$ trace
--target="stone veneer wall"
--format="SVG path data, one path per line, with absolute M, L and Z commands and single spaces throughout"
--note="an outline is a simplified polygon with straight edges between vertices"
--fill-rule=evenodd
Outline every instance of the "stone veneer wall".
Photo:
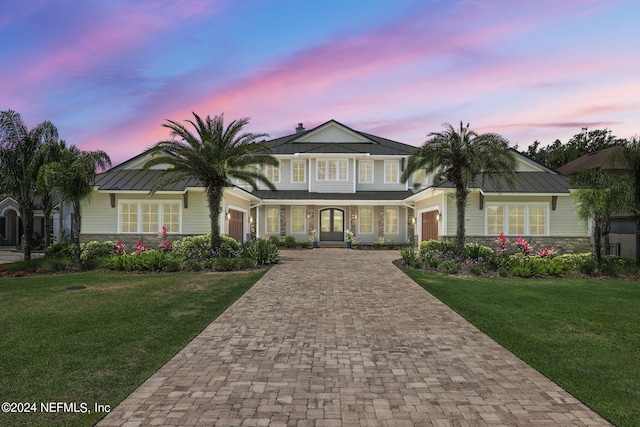
M 524 241 L 529 241 L 535 251 L 553 244 L 558 254 L 573 253 L 584 253 L 591 252 L 591 237 L 562 237 L 540 236 L 523 236 Z M 496 248 L 496 236 L 466 236 L 466 242 L 477 242 L 481 244 L 492 248 Z M 509 236 L 509 243 L 515 243 L 517 237 Z M 455 235 L 447 239 L 450 240 L 455 240 Z
M 383 239 L 384 237 L 384 229 L 385 231 L 384 224 L 385 226 L 384 219 L 384 214 L 385 214 L 384 210 L 384 206 L 377 206 L 378 212 L 378 238 Z
M 281 206 L 280 209 L 280 236 L 283 240 L 286 237 L 287 233 L 287 226 L 286 215 L 287 211 L 285 206 Z
M 80 234 L 80 243 L 86 243 L 92 241 L 96 241 L 100 242 L 109 241 L 116 243 L 121 240 L 127 245 L 128 250 L 132 250 L 133 246 L 139 241 L 144 244 L 150 249 L 158 249 L 163 240 L 155 234 Z M 184 234 L 170 234 L 167 238 L 171 242 L 190 235 Z

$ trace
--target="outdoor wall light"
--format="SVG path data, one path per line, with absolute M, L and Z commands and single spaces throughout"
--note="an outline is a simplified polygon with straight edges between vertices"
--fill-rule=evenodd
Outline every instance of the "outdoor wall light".
M 438 209 L 436 216 L 437 221 L 439 222 L 441 219 L 441 215 L 439 210 Z
M 231 215 L 230 210 L 228 210 L 226 215 L 226 219 L 229 220 L 231 219 Z

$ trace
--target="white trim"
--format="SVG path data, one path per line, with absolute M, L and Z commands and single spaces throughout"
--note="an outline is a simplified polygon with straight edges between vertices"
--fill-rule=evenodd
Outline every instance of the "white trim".
M 297 206 L 290 206 L 290 225 L 289 230 L 290 234 L 306 234 L 307 232 L 307 221 L 306 212 L 307 210 L 305 206 L 301 205 Z M 293 218 L 294 220 L 294 214 L 293 216 L 294 209 L 302 209 L 303 211 L 303 231 L 294 231 L 293 228 L 294 223 Z
M 169 234 L 182 234 L 183 211 L 182 202 L 174 199 L 143 200 L 129 199 L 120 199 L 118 203 L 116 215 L 117 215 L 117 234 L 139 234 L 150 235 L 159 233 L 163 224 L 163 206 L 166 204 L 174 204 L 178 205 L 178 231 L 169 232 Z M 142 216 L 141 205 L 143 204 L 152 204 L 158 206 L 158 229 L 155 231 L 145 232 L 141 231 L 142 227 Z M 135 204 L 137 207 L 137 214 L 136 231 L 130 231 L 126 232 L 122 231 L 121 216 L 121 206 L 124 204 Z
M 335 158 L 331 157 L 323 158 L 316 158 L 316 182 L 349 182 L 349 158 Z M 328 179 L 329 171 L 329 162 L 333 161 L 336 162 L 336 179 Z M 324 169 L 325 174 L 325 178 L 320 179 L 318 174 L 320 169 L 318 163 L 321 162 L 326 162 Z M 341 161 L 345 163 L 346 167 L 345 179 L 340 179 L 340 165 Z
M 550 203 L 546 202 L 504 202 L 496 201 L 486 202 L 485 200 L 484 228 L 485 236 L 496 236 L 500 234 L 489 234 L 488 227 L 488 215 L 490 206 L 505 207 L 504 218 L 503 231 L 506 236 L 515 236 L 520 234 L 508 234 L 508 228 L 509 224 L 508 217 L 508 206 L 521 206 L 525 207 L 525 232 L 520 235 L 525 236 L 550 236 Z M 545 234 L 531 234 L 530 229 L 530 206 L 543 206 L 546 208 L 545 225 Z
M 384 184 L 397 184 L 401 181 L 399 181 L 400 175 L 400 161 L 398 160 L 384 160 Z M 393 163 L 396 165 L 397 169 L 396 177 L 395 181 L 391 181 L 388 179 L 387 170 L 387 164 L 391 164 Z
M 366 159 L 368 160 L 358 160 L 357 163 L 357 180 L 358 184 L 374 184 L 375 182 L 375 164 L 374 160 L 370 159 Z M 361 166 L 364 164 L 370 164 L 371 166 L 371 181 L 362 181 L 361 178 Z
M 306 160 L 294 159 L 296 160 L 291 160 L 290 165 L 291 163 L 291 183 L 294 184 L 302 184 L 307 182 L 306 178 L 307 174 L 306 170 L 307 166 L 306 164 Z M 300 164 L 300 162 L 303 166 L 303 174 L 302 172 L 303 180 L 301 181 L 294 181 L 294 164 L 297 164 L 295 163 Z

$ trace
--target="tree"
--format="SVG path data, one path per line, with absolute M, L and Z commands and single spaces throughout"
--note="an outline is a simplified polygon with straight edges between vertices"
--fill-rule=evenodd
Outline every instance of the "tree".
M 594 252 L 597 266 L 599 271 L 602 261 L 602 237 L 605 236 L 605 252 L 609 254 L 609 237 L 611 218 L 628 207 L 631 200 L 630 188 L 626 181 L 609 172 L 600 170 L 590 170 L 582 173 L 575 177 L 577 181 L 583 184 L 587 184 L 592 187 L 577 190 L 575 196 L 577 204 L 576 211 L 579 218 L 585 222 L 593 219 Z
M 70 201 L 74 211 L 72 228 L 73 232 L 74 256 L 76 264 L 80 266 L 80 239 L 82 214 L 81 213 L 82 203 L 90 197 L 93 191 L 96 174 L 96 169 L 111 166 L 110 157 L 102 150 L 90 151 L 82 151 L 72 144 L 68 149 L 61 143 L 61 153 L 58 161 L 49 165 L 47 174 L 52 186 L 58 187 L 61 198 Z
M 24 231 L 22 242 L 25 260 L 29 260 L 31 256 L 33 236 L 33 219 L 35 188 L 40 168 L 46 159 L 41 148 L 44 144 L 58 139 L 58 132 L 55 126 L 49 121 L 45 121 L 30 130 L 27 127 L 19 113 L 12 110 L 0 111 L 0 193 L 10 194 L 19 205 Z
M 36 182 L 36 192 L 42 199 L 42 208 L 44 219 L 44 245 L 46 249 L 51 243 L 51 216 L 54 205 L 54 191 L 57 189 L 56 184 L 50 175 L 52 171 L 50 166 L 61 160 L 62 154 L 66 148 L 64 141 L 49 141 L 41 146 L 41 153 L 45 160 L 42 165 L 39 171 Z M 62 201 L 59 196 L 60 216 L 62 216 Z
M 411 174 L 420 169 L 425 169 L 428 174 L 436 171 L 434 185 L 439 185 L 444 179 L 454 186 L 457 211 L 457 232 L 456 243 L 458 254 L 464 254 L 465 236 L 465 218 L 467 197 L 471 186 L 479 175 L 499 186 L 504 178 L 510 184 L 515 176 L 516 162 L 514 154 L 509 149 L 507 140 L 499 134 L 493 133 L 478 134 L 474 131 L 469 129 L 469 123 L 465 127 L 461 121 L 459 130 L 455 130 L 449 123 L 442 125 L 447 129 L 443 132 L 431 132 L 427 141 L 410 156 L 401 178 L 402 182 L 406 182 Z
M 164 186 L 183 180 L 195 178 L 201 182 L 205 189 L 209 207 L 211 228 L 211 249 L 216 252 L 220 246 L 220 233 L 219 220 L 224 188 L 231 186 L 231 179 L 236 179 L 248 183 L 255 190 L 259 181 L 274 191 L 274 186 L 262 172 L 253 166 L 266 165 L 278 166 L 278 160 L 270 154 L 270 148 L 265 144 L 255 141 L 268 135 L 263 133 L 242 133 L 243 129 L 249 122 L 248 117 L 233 121 L 225 128 L 222 114 L 213 118 L 208 116 L 203 120 L 196 113 L 192 113 L 195 121 L 187 120 L 197 133 L 193 133 L 184 125 L 169 119 L 163 126 L 171 130 L 172 139 L 159 142 L 147 152 L 161 155 L 152 157 L 145 165 L 145 169 L 162 164 L 168 164 L 172 167 L 161 172 L 161 177 L 154 187 L 153 193 Z

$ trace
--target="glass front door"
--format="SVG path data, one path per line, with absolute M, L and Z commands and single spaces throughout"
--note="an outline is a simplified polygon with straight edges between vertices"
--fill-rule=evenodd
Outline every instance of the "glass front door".
M 344 241 L 344 211 L 339 209 L 331 208 L 320 211 L 320 241 Z

